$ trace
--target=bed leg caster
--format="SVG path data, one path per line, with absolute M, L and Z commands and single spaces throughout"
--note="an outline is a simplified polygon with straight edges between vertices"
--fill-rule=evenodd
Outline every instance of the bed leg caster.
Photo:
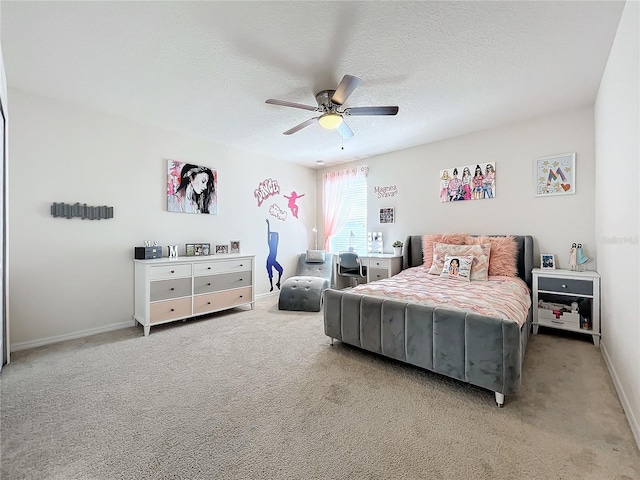
M 503 407 L 505 398 L 504 394 L 496 392 L 495 391 L 495 396 L 496 402 L 498 407 L 501 408 Z
M 330 337 L 330 345 L 333 346 L 334 346 L 334 338 L 332 337 Z

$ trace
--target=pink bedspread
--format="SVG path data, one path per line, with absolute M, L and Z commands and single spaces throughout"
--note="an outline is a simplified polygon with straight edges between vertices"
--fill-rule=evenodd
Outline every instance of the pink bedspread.
M 490 276 L 488 281 L 478 281 L 466 282 L 428 274 L 428 270 L 422 266 L 405 269 L 393 277 L 357 286 L 351 290 L 355 293 L 365 294 L 381 297 L 392 297 L 406 301 L 425 304 L 430 306 L 452 308 L 488 316 L 515 321 L 521 326 L 525 323 L 531 303 L 528 287 L 524 281 L 518 277 Z

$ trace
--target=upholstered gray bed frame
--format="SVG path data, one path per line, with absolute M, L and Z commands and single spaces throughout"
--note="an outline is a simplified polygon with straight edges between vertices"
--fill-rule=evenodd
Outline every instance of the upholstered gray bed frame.
M 498 405 L 503 406 L 505 395 L 517 394 L 521 383 L 522 365 L 531 327 L 532 317 L 530 308 L 527 320 L 522 327 L 513 321 L 470 313 L 459 310 L 428 306 L 395 299 L 389 299 L 354 293 L 350 289 L 340 290 L 329 289 L 325 291 L 324 310 L 324 329 L 332 344 L 334 339 L 493 391 Z M 530 287 L 533 264 L 533 238 L 529 236 L 515 236 L 518 246 L 518 274 Z M 422 236 L 409 236 L 406 241 L 403 257 L 404 268 L 422 265 Z

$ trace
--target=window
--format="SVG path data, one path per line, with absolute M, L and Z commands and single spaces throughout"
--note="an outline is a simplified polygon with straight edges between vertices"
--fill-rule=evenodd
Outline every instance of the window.
M 324 248 L 328 251 L 335 253 L 351 248 L 361 254 L 367 253 L 367 188 L 366 175 L 369 167 L 357 167 L 351 169 L 328 173 L 323 176 L 323 208 L 325 239 Z

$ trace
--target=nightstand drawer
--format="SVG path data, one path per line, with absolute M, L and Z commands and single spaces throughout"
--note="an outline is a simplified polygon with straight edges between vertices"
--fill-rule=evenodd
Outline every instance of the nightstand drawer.
M 538 279 L 538 290 L 543 291 L 572 294 L 585 295 L 593 295 L 593 282 L 588 280 L 583 280 L 562 278 L 546 277 L 540 276 Z
M 580 326 L 579 322 L 575 322 L 570 320 L 558 319 L 553 319 L 538 317 L 538 325 L 564 329 L 571 330 L 579 330 Z

